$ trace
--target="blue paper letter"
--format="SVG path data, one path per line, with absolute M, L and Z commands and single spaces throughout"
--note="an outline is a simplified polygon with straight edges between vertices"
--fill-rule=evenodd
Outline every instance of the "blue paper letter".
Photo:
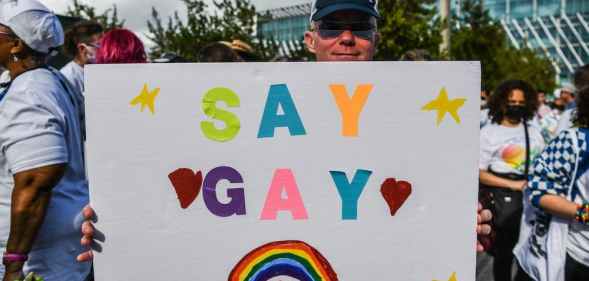
M 334 171 L 329 171 L 334 181 L 342 202 L 342 220 L 357 220 L 358 204 L 359 198 L 372 172 L 365 170 L 358 170 L 350 184 L 344 172 Z
M 269 138 L 274 137 L 275 128 L 280 127 L 288 127 L 289 131 L 291 135 L 306 135 L 306 132 L 286 84 L 279 84 L 277 85 L 271 85 L 260 126 L 258 136 L 258 138 Z M 280 105 L 284 113 L 283 115 L 278 115 L 277 113 Z

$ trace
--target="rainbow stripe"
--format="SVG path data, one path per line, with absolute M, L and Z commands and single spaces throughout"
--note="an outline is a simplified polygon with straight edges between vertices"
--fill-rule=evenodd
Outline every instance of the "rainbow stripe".
M 336 274 L 327 260 L 315 249 L 311 246 L 301 241 L 279 241 L 266 244 L 255 249 L 242 258 L 230 273 L 228 281 L 265 281 L 278 276 L 288 276 L 303 281 L 337 281 L 338 279 Z

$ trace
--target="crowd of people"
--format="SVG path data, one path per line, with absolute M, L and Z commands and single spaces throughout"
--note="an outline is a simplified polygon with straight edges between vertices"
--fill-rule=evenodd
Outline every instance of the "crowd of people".
M 577 69 L 573 77 L 574 85 L 567 85 L 558 91 L 549 104 L 546 95 L 525 81 L 515 80 L 506 81 L 497 87 L 490 95 L 482 94 L 479 175 L 479 195 L 484 204 L 494 211 L 494 239 L 489 258 L 492 264 L 491 274 L 479 275 L 480 280 L 512 281 L 585 280 L 589 277 L 589 227 L 587 223 L 589 217 L 587 212 L 589 199 L 589 154 L 587 147 L 589 134 L 587 120 L 589 84 L 589 64 Z
M 94 211 L 89 205 L 90 201 L 84 161 L 85 124 L 84 113 L 84 66 L 88 64 L 149 63 L 144 45 L 134 33 L 125 29 L 106 30 L 96 22 L 82 21 L 64 33 L 57 17 L 37 0 L 9 0 L 0 2 L 0 63 L 6 70 L 0 81 L 0 135 L 0 247 L 3 253 L 0 275 L 3 281 L 23 280 L 25 273 L 36 272 L 47 281 L 77 281 L 92 280 L 91 260 L 102 236 L 94 225 Z M 488 250 L 494 256 L 494 280 L 570 281 L 586 280 L 589 275 L 589 151 L 587 147 L 589 132 L 589 65 L 578 70 L 574 78 L 575 85 L 561 89 L 557 98 L 548 105 L 545 96 L 525 81 L 507 80 L 484 97 L 486 102 L 481 114 L 480 183 L 480 200 L 477 217 L 478 251 Z M 380 16 L 373 0 L 316 0 L 313 5 L 310 30 L 304 34 L 306 48 L 320 61 L 368 61 L 373 59 L 379 37 L 377 20 Z M 245 62 L 255 60 L 254 49 L 240 39 L 210 43 L 200 50 L 199 62 Z M 47 58 L 61 46 L 74 59 L 59 71 L 47 64 Z M 425 60 L 429 58 L 427 52 L 416 50 L 407 53 L 403 60 Z M 153 63 L 188 62 L 175 54 L 167 53 Z M 511 267 L 518 268 L 514 278 Z

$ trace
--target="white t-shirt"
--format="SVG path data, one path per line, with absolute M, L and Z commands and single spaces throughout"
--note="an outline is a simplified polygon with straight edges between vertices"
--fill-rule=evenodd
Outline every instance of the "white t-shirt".
M 44 222 L 40 229 L 25 267 L 25 272 L 33 271 L 41 275 L 45 281 L 83 281 L 90 272 L 90 264 L 76 262 L 76 256 L 85 250 L 80 244 L 80 226 L 73 221 L 89 200 L 88 187 L 83 158 L 82 122 L 83 98 L 80 93 L 70 88 L 68 93 L 56 77 L 61 77 L 65 86 L 70 87 L 60 73 L 54 69 L 40 68 L 23 73 L 14 80 L 0 103 L 0 251 L 5 251 L 10 225 L 11 194 L 14 187 L 13 174 L 32 169 L 60 163 L 67 163 L 66 171 L 60 182 L 54 187 Z M 5 269 L 0 263 L 0 277 Z
M 589 225 L 582 225 L 578 223 L 571 223 L 569 230 L 569 233 L 567 247 L 567 251 L 570 256 L 578 262 L 583 264 L 589 267 Z M 580 176 L 577 182 L 577 186 L 580 190 L 578 200 L 583 202 L 575 202 L 579 204 L 589 202 L 589 170 Z
M 524 128 L 522 124 L 516 127 L 506 127 L 493 123 L 487 125 L 481 129 L 480 138 L 480 156 L 479 169 L 484 170 L 491 170 L 498 173 L 514 173 L 523 175 L 525 171 L 526 148 Z M 532 126 L 528 126 L 530 141 L 530 161 L 542 152 L 545 144 L 543 138 L 537 129 Z M 530 162 L 530 168 L 533 163 Z
M 69 82 L 77 91 L 83 94 L 84 92 L 84 71 L 82 66 L 81 66 L 77 63 L 73 61 L 71 61 L 60 70 L 62 74 L 66 77 Z

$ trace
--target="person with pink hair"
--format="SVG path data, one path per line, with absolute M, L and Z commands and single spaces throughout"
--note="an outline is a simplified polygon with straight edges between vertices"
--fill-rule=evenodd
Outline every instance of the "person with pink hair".
M 126 29 L 117 28 L 108 32 L 101 38 L 96 56 L 96 63 L 101 64 L 114 64 L 137 63 L 147 63 L 147 57 L 143 43 L 134 33 Z

